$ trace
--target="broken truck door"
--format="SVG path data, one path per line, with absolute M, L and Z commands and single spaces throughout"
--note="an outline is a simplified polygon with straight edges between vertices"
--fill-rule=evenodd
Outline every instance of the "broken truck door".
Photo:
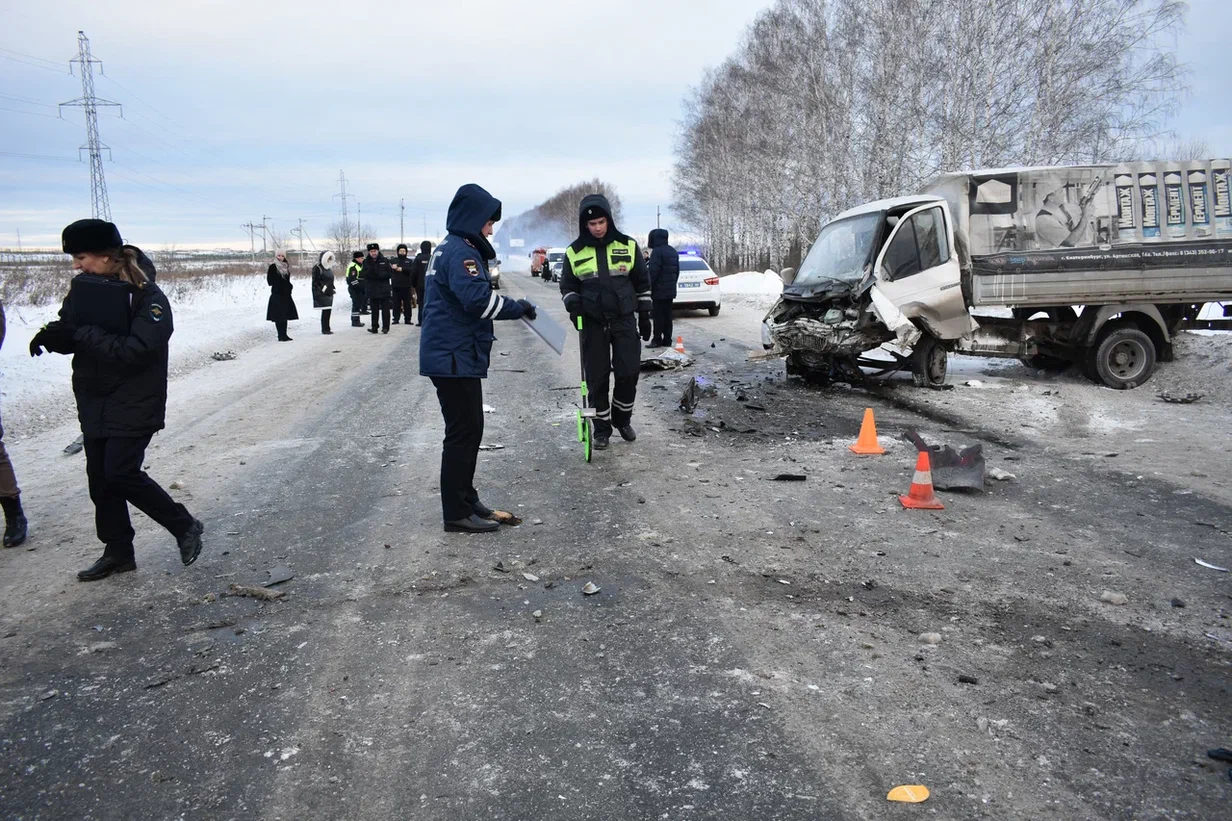
M 898 221 L 881 251 L 876 265 L 877 289 L 908 318 L 919 321 L 932 335 L 940 339 L 957 339 L 978 327 L 969 314 L 962 293 L 960 264 L 953 250 L 953 227 L 945 204 L 933 202 L 907 212 Z

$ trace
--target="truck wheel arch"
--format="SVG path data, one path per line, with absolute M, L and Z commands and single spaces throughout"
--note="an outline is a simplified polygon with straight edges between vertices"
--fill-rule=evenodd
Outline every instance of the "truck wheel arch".
M 1155 345 L 1157 352 L 1162 352 L 1171 339 L 1167 324 L 1157 306 L 1149 303 L 1137 303 L 1135 304 L 1107 305 L 1098 307 L 1089 326 L 1084 321 L 1086 317 L 1086 310 L 1080 319 L 1078 328 L 1082 328 L 1084 347 L 1090 348 L 1098 343 L 1102 331 L 1107 323 L 1115 319 L 1132 323 L 1149 336 Z

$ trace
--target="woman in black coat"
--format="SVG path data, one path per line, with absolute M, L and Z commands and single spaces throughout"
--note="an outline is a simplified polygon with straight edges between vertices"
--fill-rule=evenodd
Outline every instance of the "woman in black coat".
M 174 328 L 170 302 L 153 281 L 153 266 L 138 247 L 123 244 L 117 228 L 110 222 L 88 218 L 65 227 L 62 237 L 63 250 L 73 256 L 73 267 L 81 273 L 74 278 L 57 320 L 47 324 L 30 342 L 31 355 L 40 355 L 44 350 L 72 356 L 72 381 L 83 438 L 89 493 L 95 507 L 96 533 L 105 546 L 103 557 L 77 575 L 81 581 L 93 581 L 136 569 L 128 505 L 132 504 L 176 537 L 183 565 L 193 564 L 201 550 L 204 526 L 143 471 L 144 455 L 153 434 L 164 428 L 168 382 L 168 344 Z
M 267 282 L 272 290 L 267 309 L 267 320 L 275 323 L 279 341 L 293 341 L 287 334 L 287 322 L 293 320 L 298 320 L 298 313 L 291 295 L 293 287 L 290 277 L 289 263 L 284 251 L 278 250 L 267 271 Z
M 318 262 L 312 269 L 311 281 L 313 304 L 314 309 L 319 310 L 321 315 L 321 333 L 327 335 L 332 334 L 330 327 L 330 322 L 335 291 L 335 280 L 333 270 L 335 263 L 335 257 L 332 251 L 325 251 L 320 254 Z

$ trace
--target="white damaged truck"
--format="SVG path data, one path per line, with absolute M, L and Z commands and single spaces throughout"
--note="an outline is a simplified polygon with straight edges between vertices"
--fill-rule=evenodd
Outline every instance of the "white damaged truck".
M 763 347 L 787 358 L 788 373 L 818 381 L 862 379 L 870 367 L 885 372 L 909 367 L 917 385 L 936 386 L 946 381 L 948 353 L 1017 358 L 1037 368 L 1059 368 L 1077 362 L 1093 380 L 1118 389 L 1134 388 L 1149 379 L 1157 361 L 1170 361 L 1174 334 L 1184 329 L 1232 330 L 1232 319 L 1200 319 L 1207 304 L 1232 301 L 1232 162 L 1217 160 L 972 171 L 941 175 L 917 195 L 879 201 L 848 210 L 826 224 L 798 270 L 785 269 L 783 295 L 763 320 Z M 866 356 L 884 345 L 893 361 Z

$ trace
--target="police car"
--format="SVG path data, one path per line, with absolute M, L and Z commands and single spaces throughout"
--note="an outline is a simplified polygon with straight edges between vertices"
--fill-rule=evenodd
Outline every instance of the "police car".
M 721 306 L 721 296 L 719 276 L 695 250 L 682 250 L 679 255 L 680 271 L 677 287 L 677 294 L 673 304 L 674 308 L 708 309 L 710 316 L 718 316 Z

